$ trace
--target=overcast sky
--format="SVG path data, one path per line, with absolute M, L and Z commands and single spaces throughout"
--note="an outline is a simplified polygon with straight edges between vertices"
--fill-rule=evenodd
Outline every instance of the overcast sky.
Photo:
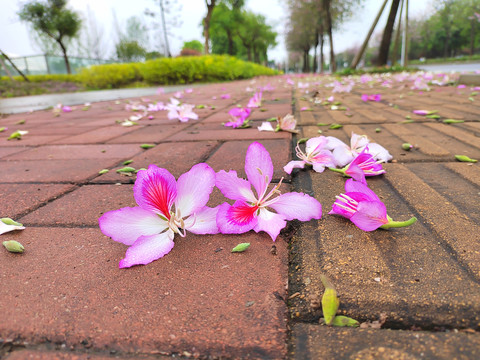
M 146 8 L 157 10 L 158 0 L 69 0 L 69 7 L 86 15 L 88 6 L 99 22 L 103 27 L 106 41 L 110 46 L 109 54 L 113 53 L 115 37 L 113 10 L 114 8 L 119 26 L 124 28 L 127 18 L 133 15 L 142 15 Z M 0 49 L 12 56 L 24 56 L 40 54 L 40 50 L 32 40 L 25 23 L 20 22 L 16 14 L 25 1 L 11 0 L 0 0 Z M 195 39 L 203 42 L 202 31 L 200 24 L 206 12 L 205 0 L 176 0 L 182 7 L 182 11 L 174 14 L 181 21 L 182 25 L 171 29 L 172 36 L 169 38 L 172 54 L 176 55 L 180 52 L 183 42 Z M 359 8 L 356 15 L 344 24 L 342 28 L 335 33 L 334 42 L 335 52 L 340 52 L 357 44 L 361 45 L 381 5 L 384 0 L 362 0 L 363 6 Z M 286 60 L 286 52 L 283 33 L 287 16 L 285 0 L 246 0 L 246 7 L 254 12 L 263 14 L 266 18 L 268 23 L 279 33 L 277 46 L 269 51 L 269 58 L 278 61 Z M 416 17 L 426 14 L 431 7 L 432 0 L 410 0 L 410 17 Z M 386 21 L 390 4 L 389 2 L 382 18 L 377 26 L 376 31 L 382 31 Z M 151 38 L 152 46 L 159 43 L 159 39 Z

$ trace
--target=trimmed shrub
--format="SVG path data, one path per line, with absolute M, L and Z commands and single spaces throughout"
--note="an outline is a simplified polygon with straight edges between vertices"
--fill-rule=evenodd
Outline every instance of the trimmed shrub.
M 78 75 L 81 82 L 88 87 L 98 89 L 106 89 L 117 88 L 142 80 L 139 74 L 138 67 L 139 64 L 135 63 L 127 63 L 123 64 L 115 64 L 95 65 L 88 68 L 84 68 Z
M 132 84 L 137 81 L 142 81 L 154 85 L 186 84 L 196 82 L 211 82 L 250 78 L 261 75 L 275 75 L 279 72 L 263 66 L 238 59 L 234 57 L 223 55 L 211 55 L 207 56 L 194 56 L 171 58 L 164 58 L 149 60 L 143 63 L 113 64 L 98 65 L 83 69 L 79 76 L 81 82 L 92 88 L 115 88 Z
M 73 82 L 80 82 L 80 78 L 79 78 L 78 74 L 47 74 L 43 75 L 27 75 L 27 78 L 31 81 L 29 82 L 37 83 L 50 81 Z M 24 78 L 20 76 L 13 76 L 14 80 L 19 81 L 24 81 Z M 7 81 L 11 78 L 4 76 L 0 78 L 1 81 Z

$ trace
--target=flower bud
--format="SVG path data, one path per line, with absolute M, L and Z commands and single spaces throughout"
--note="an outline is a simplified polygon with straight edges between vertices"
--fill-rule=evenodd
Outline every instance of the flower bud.
M 409 143 L 403 143 L 402 146 L 403 149 L 407 151 L 410 151 L 413 147 L 414 146 Z
M 356 320 L 346 316 L 338 315 L 340 316 L 335 316 L 331 324 L 332 326 L 343 327 L 357 327 L 359 326 L 359 322 Z
M 24 225 L 15 221 L 10 218 L 1 218 L 0 221 L 7 225 L 20 226 L 20 227 Z
M 231 250 L 231 252 L 243 252 L 248 249 L 248 248 L 250 245 L 250 243 L 240 243 Z
M 479 161 L 475 159 L 472 159 L 469 157 L 465 155 L 455 155 L 456 160 L 460 161 L 461 162 L 466 162 L 475 163 Z
M 12 240 L 8 241 L 4 241 L 3 243 L 3 245 L 9 252 L 18 253 L 22 253 L 24 252 L 24 248 L 23 245 L 16 241 Z
M 321 304 L 322 302 L 322 310 L 326 325 L 331 325 L 334 319 L 338 309 L 339 305 L 339 300 L 337 296 L 337 293 L 335 289 L 328 279 L 323 275 L 321 275 L 321 280 L 325 288 L 325 291 L 322 297 Z

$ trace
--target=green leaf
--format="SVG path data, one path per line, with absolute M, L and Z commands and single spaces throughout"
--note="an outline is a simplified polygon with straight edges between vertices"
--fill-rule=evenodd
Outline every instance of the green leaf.
M 444 119 L 446 120 L 443 120 L 443 123 L 447 124 L 462 123 L 465 121 L 463 120 L 448 119 Z
M 360 325 L 358 321 L 352 318 L 346 316 L 338 315 L 337 317 L 336 315 L 331 324 L 332 326 L 343 327 L 357 327 Z
M 143 149 L 149 149 L 155 147 L 155 145 L 153 144 L 143 144 L 139 146 Z
M 240 243 L 231 250 L 231 252 L 243 252 L 249 248 L 250 244 L 251 243 Z
M 339 129 L 343 127 L 343 125 L 339 124 L 333 124 L 331 125 L 330 125 L 329 129 Z
M 103 169 L 99 171 L 100 176 L 101 175 L 109 172 L 109 169 Z
M 134 161 L 130 159 L 131 160 L 127 160 L 122 163 L 122 165 L 126 165 L 125 166 L 130 164 Z
M 456 160 L 460 161 L 461 162 L 466 162 L 475 163 L 479 161 L 475 159 L 472 159 L 469 157 L 465 155 L 455 155 Z
M 317 123 L 317 126 L 328 126 L 331 124 L 325 123 Z

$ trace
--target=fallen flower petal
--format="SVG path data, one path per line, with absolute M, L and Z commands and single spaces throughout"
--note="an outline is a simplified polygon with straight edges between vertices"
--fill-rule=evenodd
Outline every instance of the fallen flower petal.
M 248 117 L 249 117 L 251 113 L 251 109 L 247 108 L 240 108 L 236 107 L 231 109 L 228 113 L 231 117 L 231 121 L 226 123 L 225 122 L 225 126 L 235 128 L 242 127 L 248 125 Z
M 284 171 L 290 174 L 293 168 L 303 168 L 305 164 L 311 165 L 316 172 L 323 172 L 326 167 L 334 167 L 335 165 L 333 154 L 327 149 L 328 145 L 328 139 L 323 136 L 312 138 L 306 142 L 305 153 L 300 148 L 300 141 L 296 147 L 296 156 L 303 161 L 291 161 L 284 167 Z
M 261 106 L 262 102 L 262 92 L 256 92 L 253 96 L 253 97 L 249 99 L 249 101 L 247 105 L 247 107 L 252 108 L 257 108 Z
M 269 131 L 274 132 L 275 130 L 270 122 L 266 121 L 268 122 L 262 122 L 261 126 L 258 127 L 258 130 L 261 131 Z

